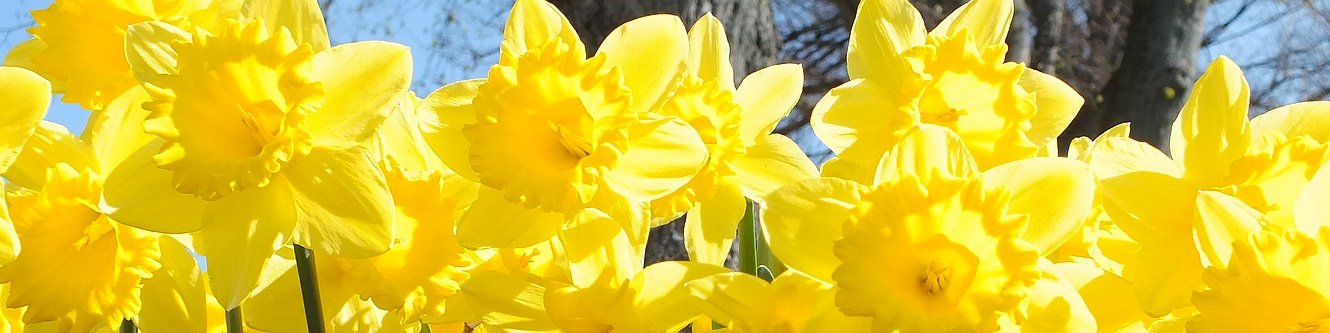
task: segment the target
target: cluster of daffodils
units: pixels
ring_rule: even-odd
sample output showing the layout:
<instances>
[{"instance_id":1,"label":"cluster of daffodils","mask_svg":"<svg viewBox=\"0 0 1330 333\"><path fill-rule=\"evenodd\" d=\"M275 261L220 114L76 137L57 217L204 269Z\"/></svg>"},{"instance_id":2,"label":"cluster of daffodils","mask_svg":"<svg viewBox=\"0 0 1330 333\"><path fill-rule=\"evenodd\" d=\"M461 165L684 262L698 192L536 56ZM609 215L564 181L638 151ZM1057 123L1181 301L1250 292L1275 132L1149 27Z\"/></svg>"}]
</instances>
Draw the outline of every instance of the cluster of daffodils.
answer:
<instances>
[{"instance_id":1,"label":"cluster of daffodils","mask_svg":"<svg viewBox=\"0 0 1330 333\"><path fill-rule=\"evenodd\" d=\"M445 85L422 99L408 90L413 64L407 47L383 41L331 45L315 0L57 0L34 14L33 38L8 51L0 75L0 299L0 331L297 332L312 328L338 332L678 332L949 332L1330 331L1330 172L1320 168L1330 157L1330 102L1299 102L1247 120L1248 86L1236 64L1219 57L1199 79L1172 129L1169 154L1129 138L1126 123L1058 152L1056 140L1084 102L1068 85L1047 74L1004 61L1012 0L972 0L929 32L907 0L862 0L849 41L848 82L830 91L813 109L812 130L837 156L818 169L789 137L770 133L801 97L802 68L792 64L769 66L736 80L722 23L708 14L689 27L675 15L651 15L622 24L590 56L568 20L545 0L517 0L508 16L497 62L485 77ZM649 230L667 223L683 223L689 260L643 265ZM91 111L87 129L79 135L42 118L54 93ZM760 248L774 258L757 270L724 267L733 247ZM735 239L753 225L763 237Z\"/></svg>"}]
</instances>

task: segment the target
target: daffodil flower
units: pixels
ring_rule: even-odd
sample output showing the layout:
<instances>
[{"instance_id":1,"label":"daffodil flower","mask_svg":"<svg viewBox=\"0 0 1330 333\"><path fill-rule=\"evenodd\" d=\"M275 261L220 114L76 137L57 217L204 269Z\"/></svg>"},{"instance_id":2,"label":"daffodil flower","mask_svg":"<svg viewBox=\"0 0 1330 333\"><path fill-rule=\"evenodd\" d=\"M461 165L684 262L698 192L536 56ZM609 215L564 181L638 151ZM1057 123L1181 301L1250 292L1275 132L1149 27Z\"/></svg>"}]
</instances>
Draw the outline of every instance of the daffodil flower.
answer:
<instances>
[{"instance_id":1,"label":"daffodil flower","mask_svg":"<svg viewBox=\"0 0 1330 333\"><path fill-rule=\"evenodd\" d=\"M548 239L584 209L594 209L614 216L636 243L644 244L648 228L645 205L678 189L693 178L707 161L707 150L699 134L686 121L650 112L662 104L682 74L689 43L680 19L662 14L633 20L613 31L591 59L565 17L550 4L540 0L517 0L509 17L498 64L491 68L487 79L457 82L432 93L424 102L432 112L422 128L438 156L457 174L482 184L476 200L458 222L458 239L467 247L524 247Z\"/></svg>"},{"instance_id":2,"label":"daffodil flower","mask_svg":"<svg viewBox=\"0 0 1330 333\"><path fill-rule=\"evenodd\" d=\"M197 26L215 30L221 28L227 20L239 16L241 0L132 1L82 0L61 0L52 2L51 7L31 13L38 26L28 29L34 38L18 45L6 59L6 65L29 68L52 81L56 93L63 93L64 102L77 103L89 110L101 110L123 93L139 84L126 58L126 30L131 25L147 21L159 22L187 30Z\"/></svg>"},{"instance_id":3,"label":"daffodil flower","mask_svg":"<svg viewBox=\"0 0 1330 333\"><path fill-rule=\"evenodd\" d=\"M1174 124L1170 142L1172 159L1149 145L1126 138L1108 138L1096 143L1090 160L1099 179L1106 213L1130 236L1142 246L1124 268L1122 276L1133 283L1142 307L1153 316L1162 316L1189 304L1190 294L1200 286L1204 267L1226 267L1234 242L1260 230L1262 224L1273 223L1313 233L1327 222L1322 202L1330 181L1330 173L1320 168L1326 155L1325 135L1306 132L1306 126L1330 114L1330 108L1320 103L1299 104L1270 111L1251 121L1247 121L1248 86L1238 67L1230 60L1220 56L1201 76Z\"/></svg>"},{"instance_id":4,"label":"daffodil flower","mask_svg":"<svg viewBox=\"0 0 1330 333\"><path fill-rule=\"evenodd\" d=\"M5 115L13 122L6 125L3 165L6 187L5 204L11 209L12 227L23 250L0 266L0 282L7 282L6 307L24 307L23 322L33 324L46 322L60 330L87 331L102 325L118 325L122 319L135 318L141 309L139 283L159 269L160 251L156 235L123 225L107 217L98 208L105 172L117 165L115 158L104 158L101 153L121 150L120 141L108 140L105 136L118 136L105 122L92 122L85 133L89 140L85 143L58 124L39 121L50 98L50 85L36 74L21 69L5 67L0 69L4 82L0 94L17 105L16 112ZM102 111L103 115L131 113L131 103L115 105Z\"/></svg>"},{"instance_id":5,"label":"daffodil flower","mask_svg":"<svg viewBox=\"0 0 1330 333\"><path fill-rule=\"evenodd\" d=\"M750 332L813 332L819 331L862 332L871 329L871 320L863 317L850 317L842 314L833 302L835 291L830 284L816 280L794 270L788 270L769 283L755 276L737 272L728 272L694 280L684 286L704 304L703 312L726 327L729 332L743 333Z\"/></svg>"},{"instance_id":6,"label":"daffodil flower","mask_svg":"<svg viewBox=\"0 0 1330 333\"><path fill-rule=\"evenodd\" d=\"M921 122L948 127L958 133L982 170L1006 162L1036 156L1041 148L1054 142L1078 111L1084 99L1060 80L1018 64L1002 62L1008 48L1004 43L1013 13L1012 0L974 0L962 6L946 18L931 33L925 30L920 14L906 0L871 0L861 2L851 32L847 62L850 81L830 91L814 108L811 123L814 132L838 156L824 165L823 175L870 183L877 160L906 131Z\"/></svg>"},{"instance_id":7,"label":"daffodil flower","mask_svg":"<svg viewBox=\"0 0 1330 333\"><path fill-rule=\"evenodd\" d=\"M251 1L244 4L243 19L229 21L224 28L214 32L197 26L190 32L151 21L129 27L128 43L134 46L129 58L152 98L144 107L151 112L142 127L157 138L128 156L107 178L103 206L112 217L133 226L162 233L196 233L196 249L207 257L212 289L227 310L237 307L257 284L262 267L276 251L292 241L323 255L363 258L387 252L393 237L393 201L386 180L367 152L369 142L378 127L396 107L411 78L410 54L404 46L383 42L361 42L330 47L316 1Z\"/></svg>"},{"instance_id":8,"label":"daffodil flower","mask_svg":"<svg viewBox=\"0 0 1330 333\"><path fill-rule=\"evenodd\" d=\"M773 66L754 72L735 89L733 70L729 61L729 46L722 24L709 14L702 17L689 32L690 45L686 75L680 86L656 113L676 117L688 122L700 135L708 151L708 162L690 181L671 193L651 202L652 218L658 224L667 222L687 212L685 243L692 260L722 266L736 234L735 230L747 207L745 197L760 201L764 195L784 184L817 176L816 168L792 140L782 135L770 133L778 121L788 113L800 96L802 85L802 70L799 65L789 64Z\"/></svg>"},{"instance_id":9,"label":"daffodil flower","mask_svg":"<svg viewBox=\"0 0 1330 333\"><path fill-rule=\"evenodd\" d=\"M1330 228L1323 228L1313 236L1282 227L1278 227L1249 235L1235 242L1230 263L1226 268L1211 267L1204 272L1204 282L1210 289L1193 294L1192 301L1199 313L1186 324L1187 331L1205 332L1218 331L1272 332L1277 331L1318 332L1325 330L1330 322Z\"/></svg>"},{"instance_id":10,"label":"daffodil flower","mask_svg":"<svg viewBox=\"0 0 1330 333\"><path fill-rule=\"evenodd\" d=\"M768 195L763 226L773 252L789 267L836 287L835 304L845 315L871 317L875 331L994 331L1005 326L1038 327L1094 323L1086 310L1048 304L1084 305L1069 285L1050 280L1051 272L1040 259L1068 240L1082 224L1094 197L1093 177L1084 163L1056 158L1035 158L1004 164L981 173L959 137L948 128L925 124L909 130L878 164L879 182L868 186L838 178L812 179L784 187Z\"/></svg>"}]
</instances>

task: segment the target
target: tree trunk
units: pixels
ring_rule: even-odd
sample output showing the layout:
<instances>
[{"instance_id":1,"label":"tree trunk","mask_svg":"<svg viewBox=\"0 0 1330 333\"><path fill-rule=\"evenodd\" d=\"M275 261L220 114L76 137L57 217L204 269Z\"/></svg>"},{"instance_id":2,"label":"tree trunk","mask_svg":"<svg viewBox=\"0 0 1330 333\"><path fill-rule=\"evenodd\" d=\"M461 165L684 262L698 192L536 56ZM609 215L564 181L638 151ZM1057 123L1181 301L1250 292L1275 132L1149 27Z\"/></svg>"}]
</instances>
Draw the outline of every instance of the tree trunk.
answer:
<instances>
[{"instance_id":1,"label":"tree trunk","mask_svg":"<svg viewBox=\"0 0 1330 333\"><path fill-rule=\"evenodd\" d=\"M1167 141L1172 122L1185 102L1185 97L1193 83L1196 65L1195 56L1203 38L1205 13L1210 1L1194 0L1135 0L1121 62L1100 94L1102 101L1092 112L1082 112L1073 123L1065 138L1080 136L1095 136L1111 126L1124 122L1132 122L1132 137L1162 148Z\"/></svg>"},{"instance_id":2,"label":"tree trunk","mask_svg":"<svg viewBox=\"0 0 1330 333\"><path fill-rule=\"evenodd\" d=\"M778 59L782 41L775 24L770 0L551 0L568 18L584 43L589 46L588 52L593 53L597 47L614 28L635 18L653 14L678 14L689 27L704 14L710 12L724 24L731 48L730 53L736 81L751 72L774 64ZM684 220L680 219L664 226L653 229L648 240L646 264L669 260L688 260L683 241ZM731 259L735 256L732 250Z\"/></svg>"},{"instance_id":3,"label":"tree trunk","mask_svg":"<svg viewBox=\"0 0 1330 333\"><path fill-rule=\"evenodd\" d=\"M1059 53L1058 42L1060 37L1066 11L1066 2L1062 0L1030 0L1030 11L1036 31L1033 42L1032 52L1030 60L1030 66L1044 73L1055 74L1059 59Z\"/></svg>"},{"instance_id":4,"label":"tree trunk","mask_svg":"<svg viewBox=\"0 0 1330 333\"><path fill-rule=\"evenodd\" d=\"M1013 7L1013 16L1008 35L1005 42L1008 46L1008 51L1005 58L1008 62L1030 63L1033 44L1033 21L1031 16L1031 12L1026 0L1014 0Z\"/></svg>"}]
</instances>

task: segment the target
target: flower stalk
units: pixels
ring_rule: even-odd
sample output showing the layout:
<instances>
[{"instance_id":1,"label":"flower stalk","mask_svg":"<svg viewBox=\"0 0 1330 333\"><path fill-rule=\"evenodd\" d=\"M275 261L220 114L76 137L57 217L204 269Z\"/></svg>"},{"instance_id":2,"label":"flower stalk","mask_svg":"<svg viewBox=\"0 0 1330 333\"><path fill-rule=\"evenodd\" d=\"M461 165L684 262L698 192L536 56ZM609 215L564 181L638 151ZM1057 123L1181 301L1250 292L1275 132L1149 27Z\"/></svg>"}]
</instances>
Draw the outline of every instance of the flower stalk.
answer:
<instances>
[{"instance_id":1,"label":"flower stalk","mask_svg":"<svg viewBox=\"0 0 1330 333\"><path fill-rule=\"evenodd\" d=\"M308 331L313 333L318 332L324 332L324 323L320 297L318 291L318 284L315 269L315 264L312 251L300 245L294 245L296 265L299 278Z\"/></svg>"}]
</instances>

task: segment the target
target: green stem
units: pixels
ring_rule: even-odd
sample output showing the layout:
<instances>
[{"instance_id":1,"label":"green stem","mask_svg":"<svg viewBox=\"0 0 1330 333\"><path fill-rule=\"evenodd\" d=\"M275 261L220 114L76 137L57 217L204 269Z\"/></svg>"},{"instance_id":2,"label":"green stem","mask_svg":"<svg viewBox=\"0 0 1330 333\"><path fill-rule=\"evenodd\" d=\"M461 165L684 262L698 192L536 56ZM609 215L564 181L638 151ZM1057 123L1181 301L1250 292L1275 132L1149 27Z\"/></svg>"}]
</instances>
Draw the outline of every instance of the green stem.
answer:
<instances>
[{"instance_id":1,"label":"green stem","mask_svg":"<svg viewBox=\"0 0 1330 333\"><path fill-rule=\"evenodd\" d=\"M755 205L749 200L745 213L738 226L738 233L739 271L748 274L757 276L757 256L758 240L755 221L756 219L754 212Z\"/></svg>"},{"instance_id":2,"label":"green stem","mask_svg":"<svg viewBox=\"0 0 1330 333\"><path fill-rule=\"evenodd\" d=\"M302 299L306 316L308 332L313 333L321 333L325 332L317 279L315 269L315 265L313 252L299 245L294 245L294 250L296 263L302 294Z\"/></svg>"},{"instance_id":3,"label":"green stem","mask_svg":"<svg viewBox=\"0 0 1330 333\"><path fill-rule=\"evenodd\" d=\"M122 333L137 333L138 331L137 327L134 322L127 318L122 321L119 332Z\"/></svg>"},{"instance_id":4,"label":"green stem","mask_svg":"<svg viewBox=\"0 0 1330 333\"><path fill-rule=\"evenodd\" d=\"M244 327L241 308L237 307L226 311L225 316L226 327L228 333L242 333Z\"/></svg>"}]
</instances>

